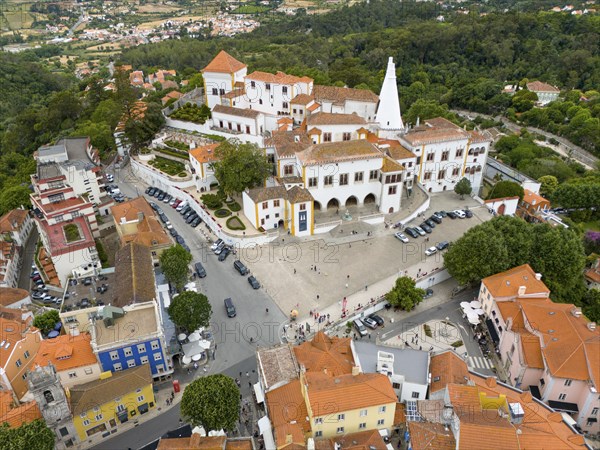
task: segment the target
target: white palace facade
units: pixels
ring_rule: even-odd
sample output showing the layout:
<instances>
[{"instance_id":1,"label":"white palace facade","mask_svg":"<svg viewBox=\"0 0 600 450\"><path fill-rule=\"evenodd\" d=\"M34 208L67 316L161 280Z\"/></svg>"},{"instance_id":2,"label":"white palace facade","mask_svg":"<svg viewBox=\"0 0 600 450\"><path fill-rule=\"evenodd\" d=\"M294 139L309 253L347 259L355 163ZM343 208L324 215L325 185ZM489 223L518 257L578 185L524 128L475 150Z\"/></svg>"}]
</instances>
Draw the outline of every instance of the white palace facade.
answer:
<instances>
[{"instance_id":1,"label":"white palace facade","mask_svg":"<svg viewBox=\"0 0 600 450\"><path fill-rule=\"evenodd\" d=\"M203 70L205 101L213 113L208 125L210 129L231 137L260 144L276 167L275 177L265 187L245 192L243 196L245 215L256 228L270 229L282 226L295 235L303 236L313 234L315 212L334 208L342 213L347 206L373 204L379 213L390 214L400 211L402 200L416 187L431 193L453 190L456 183L465 176L469 179L475 192L479 189L491 140L474 131L467 131L443 118L430 119L410 128L403 123L400 110L394 61L390 57L381 91L379 96L368 90L315 85L313 79L283 73L247 72L247 66L222 50Z\"/></svg>"}]
</instances>

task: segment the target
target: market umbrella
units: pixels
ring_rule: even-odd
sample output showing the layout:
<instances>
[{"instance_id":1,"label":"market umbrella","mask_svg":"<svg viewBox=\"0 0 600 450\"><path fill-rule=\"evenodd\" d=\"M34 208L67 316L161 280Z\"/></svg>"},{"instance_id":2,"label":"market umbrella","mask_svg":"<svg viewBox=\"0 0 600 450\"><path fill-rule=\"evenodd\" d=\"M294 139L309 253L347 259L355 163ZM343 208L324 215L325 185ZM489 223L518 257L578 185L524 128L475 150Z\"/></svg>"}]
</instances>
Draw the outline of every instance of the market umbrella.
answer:
<instances>
[{"instance_id":1,"label":"market umbrella","mask_svg":"<svg viewBox=\"0 0 600 450\"><path fill-rule=\"evenodd\" d=\"M460 303L461 308L470 308L470 303L465 301Z\"/></svg>"},{"instance_id":2,"label":"market umbrella","mask_svg":"<svg viewBox=\"0 0 600 450\"><path fill-rule=\"evenodd\" d=\"M210 342L206 340L203 340L199 341L199 346L204 350L206 350L210 348Z\"/></svg>"},{"instance_id":3,"label":"market umbrella","mask_svg":"<svg viewBox=\"0 0 600 450\"><path fill-rule=\"evenodd\" d=\"M191 363L192 361L192 359L188 356L184 356L182 359L182 363L185 365L187 365Z\"/></svg>"},{"instance_id":4,"label":"market umbrella","mask_svg":"<svg viewBox=\"0 0 600 450\"><path fill-rule=\"evenodd\" d=\"M474 309L474 312L479 315L480 315L480 316L485 314L485 311L482 309Z\"/></svg>"},{"instance_id":5,"label":"market umbrella","mask_svg":"<svg viewBox=\"0 0 600 450\"><path fill-rule=\"evenodd\" d=\"M467 319L470 324L475 325L479 324L479 320L478 316L467 316Z\"/></svg>"},{"instance_id":6,"label":"market umbrella","mask_svg":"<svg viewBox=\"0 0 600 450\"><path fill-rule=\"evenodd\" d=\"M291 316L293 317L297 317L298 315L298 311L296 310L292 310L291 312Z\"/></svg>"},{"instance_id":7,"label":"market umbrella","mask_svg":"<svg viewBox=\"0 0 600 450\"><path fill-rule=\"evenodd\" d=\"M201 354L197 354L192 356L192 361L197 362L198 360L199 362L201 358Z\"/></svg>"},{"instance_id":8,"label":"market umbrella","mask_svg":"<svg viewBox=\"0 0 600 450\"><path fill-rule=\"evenodd\" d=\"M187 335L183 333L182 333L178 335L178 340L181 341L185 341L185 340L187 337Z\"/></svg>"},{"instance_id":9,"label":"market umbrella","mask_svg":"<svg viewBox=\"0 0 600 450\"><path fill-rule=\"evenodd\" d=\"M470 306L475 309L481 308L482 306L480 302L476 300L470 302Z\"/></svg>"},{"instance_id":10,"label":"market umbrella","mask_svg":"<svg viewBox=\"0 0 600 450\"><path fill-rule=\"evenodd\" d=\"M201 337L198 333L194 332L195 333L190 334L188 338L188 339L190 342L194 342L199 341Z\"/></svg>"}]
</instances>

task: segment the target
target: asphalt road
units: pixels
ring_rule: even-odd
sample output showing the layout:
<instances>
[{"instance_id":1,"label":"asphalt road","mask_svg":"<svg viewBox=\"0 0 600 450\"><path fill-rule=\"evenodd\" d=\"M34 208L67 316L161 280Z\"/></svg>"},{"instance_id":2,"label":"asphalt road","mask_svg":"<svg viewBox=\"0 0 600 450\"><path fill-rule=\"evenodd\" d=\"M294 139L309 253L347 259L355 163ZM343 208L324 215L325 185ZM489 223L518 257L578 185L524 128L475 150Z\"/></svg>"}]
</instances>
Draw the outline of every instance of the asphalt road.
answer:
<instances>
[{"instance_id":1,"label":"asphalt road","mask_svg":"<svg viewBox=\"0 0 600 450\"><path fill-rule=\"evenodd\" d=\"M36 226L34 226L31 231L27 241L24 247L22 263L18 281L18 287L29 291L31 287L30 269L34 260L34 255L39 235Z\"/></svg>"}]
</instances>

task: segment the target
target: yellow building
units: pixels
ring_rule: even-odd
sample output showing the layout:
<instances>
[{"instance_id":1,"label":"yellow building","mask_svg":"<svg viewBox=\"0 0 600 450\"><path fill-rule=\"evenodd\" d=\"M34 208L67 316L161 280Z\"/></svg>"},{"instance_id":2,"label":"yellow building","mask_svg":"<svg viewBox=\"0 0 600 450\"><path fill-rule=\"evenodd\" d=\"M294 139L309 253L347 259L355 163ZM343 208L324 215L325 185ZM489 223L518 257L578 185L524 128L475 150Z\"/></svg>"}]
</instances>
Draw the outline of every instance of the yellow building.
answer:
<instances>
[{"instance_id":1,"label":"yellow building","mask_svg":"<svg viewBox=\"0 0 600 450\"><path fill-rule=\"evenodd\" d=\"M70 403L74 424L81 441L85 441L94 434L112 432L117 429L119 425L138 415L144 414L155 406L151 372L148 363L122 372L111 373L107 372L103 373L100 379L89 383L75 386L70 389Z\"/></svg>"}]
</instances>

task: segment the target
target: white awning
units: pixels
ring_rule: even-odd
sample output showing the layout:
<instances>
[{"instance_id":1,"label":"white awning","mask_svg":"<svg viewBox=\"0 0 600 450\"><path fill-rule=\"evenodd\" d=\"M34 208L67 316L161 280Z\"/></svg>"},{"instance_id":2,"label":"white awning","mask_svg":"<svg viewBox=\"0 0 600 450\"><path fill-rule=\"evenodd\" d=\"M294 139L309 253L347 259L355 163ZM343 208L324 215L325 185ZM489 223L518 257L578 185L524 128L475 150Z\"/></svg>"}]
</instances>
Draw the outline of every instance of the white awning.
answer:
<instances>
[{"instance_id":1,"label":"white awning","mask_svg":"<svg viewBox=\"0 0 600 450\"><path fill-rule=\"evenodd\" d=\"M253 385L255 395L257 403L259 404L264 402L264 397L260 383L257 383Z\"/></svg>"},{"instance_id":2,"label":"white awning","mask_svg":"<svg viewBox=\"0 0 600 450\"><path fill-rule=\"evenodd\" d=\"M384 438L389 436L389 433L387 429L380 429L378 430L380 435Z\"/></svg>"},{"instance_id":3,"label":"white awning","mask_svg":"<svg viewBox=\"0 0 600 450\"><path fill-rule=\"evenodd\" d=\"M265 416L258 420L259 431L261 435L262 434L266 431L270 431L271 429L271 424L269 420L268 416Z\"/></svg>"},{"instance_id":4,"label":"white awning","mask_svg":"<svg viewBox=\"0 0 600 450\"><path fill-rule=\"evenodd\" d=\"M272 432L271 424L267 415L258 420L258 424L260 433L263 437L264 443L264 448L269 449L275 449L276 447L275 441Z\"/></svg>"}]
</instances>

